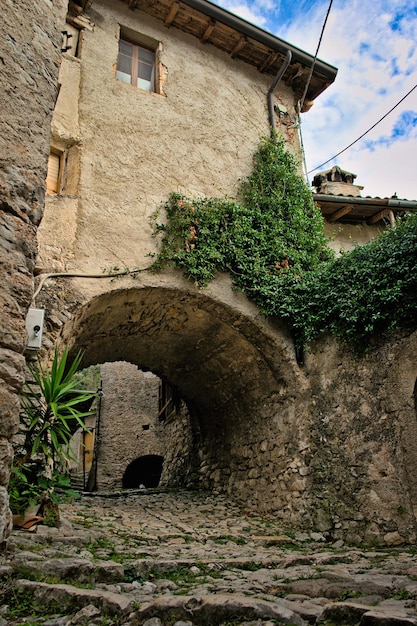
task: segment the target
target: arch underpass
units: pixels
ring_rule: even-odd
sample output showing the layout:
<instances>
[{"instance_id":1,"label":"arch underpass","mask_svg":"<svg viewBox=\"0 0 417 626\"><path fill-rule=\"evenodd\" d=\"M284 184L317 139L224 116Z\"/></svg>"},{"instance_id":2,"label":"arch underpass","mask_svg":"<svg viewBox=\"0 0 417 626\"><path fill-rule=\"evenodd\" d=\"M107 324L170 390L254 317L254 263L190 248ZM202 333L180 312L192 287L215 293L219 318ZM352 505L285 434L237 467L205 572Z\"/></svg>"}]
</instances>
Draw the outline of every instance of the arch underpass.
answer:
<instances>
[{"instance_id":1,"label":"arch underpass","mask_svg":"<svg viewBox=\"0 0 417 626\"><path fill-rule=\"evenodd\" d=\"M84 352L83 366L115 361L125 361L136 365L140 370L152 372L175 387L187 405L195 422L198 439L195 450L202 473L201 486L225 489L253 491L266 486L280 469L283 455L292 457L300 435L294 411L294 399L302 387L301 376L285 329L275 328L260 316L258 320L202 293L191 293L185 290L154 287L115 290L97 297L79 309L64 329L61 339L70 349L70 356L80 350ZM248 480L250 472L255 475L263 465L268 471L258 485ZM273 449L278 462L275 469Z\"/></svg>"}]
</instances>

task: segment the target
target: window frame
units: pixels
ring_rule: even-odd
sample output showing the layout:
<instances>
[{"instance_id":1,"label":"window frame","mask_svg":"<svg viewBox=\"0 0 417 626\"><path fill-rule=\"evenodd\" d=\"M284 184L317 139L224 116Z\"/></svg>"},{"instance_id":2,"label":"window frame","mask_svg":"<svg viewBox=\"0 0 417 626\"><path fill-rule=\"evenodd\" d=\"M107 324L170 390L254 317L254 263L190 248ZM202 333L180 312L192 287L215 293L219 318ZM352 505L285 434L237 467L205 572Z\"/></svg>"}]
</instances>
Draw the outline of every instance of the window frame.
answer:
<instances>
[{"instance_id":1,"label":"window frame","mask_svg":"<svg viewBox=\"0 0 417 626\"><path fill-rule=\"evenodd\" d=\"M143 91L150 93L159 93L157 89L159 83L158 78L158 60L157 56L159 48L150 46L138 41L135 41L128 37L121 30L118 43L118 53L115 73L116 79L121 81ZM148 89L142 86L138 85L140 64L145 62L140 60L139 53L141 49L152 53L153 57L152 70L152 76L150 82L150 88ZM118 73L128 74L119 70L119 61L122 53L120 47L121 41L132 46L132 55L130 58L131 63L130 70L130 82L118 77Z\"/></svg>"},{"instance_id":2,"label":"window frame","mask_svg":"<svg viewBox=\"0 0 417 626\"><path fill-rule=\"evenodd\" d=\"M178 414L181 401L178 390L164 379L160 379L158 403L159 404L158 417L160 422L168 421L170 418Z\"/></svg>"},{"instance_id":3,"label":"window frame","mask_svg":"<svg viewBox=\"0 0 417 626\"><path fill-rule=\"evenodd\" d=\"M49 154L47 166L46 185L46 193L50 195L57 195L61 192L62 186L63 173L64 161L64 152L52 147L51 146ZM58 168L52 166L53 157L58 159ZM52 174L52 170L57 171L57 177L50 175Z\"/></svg>"}]
</instances>

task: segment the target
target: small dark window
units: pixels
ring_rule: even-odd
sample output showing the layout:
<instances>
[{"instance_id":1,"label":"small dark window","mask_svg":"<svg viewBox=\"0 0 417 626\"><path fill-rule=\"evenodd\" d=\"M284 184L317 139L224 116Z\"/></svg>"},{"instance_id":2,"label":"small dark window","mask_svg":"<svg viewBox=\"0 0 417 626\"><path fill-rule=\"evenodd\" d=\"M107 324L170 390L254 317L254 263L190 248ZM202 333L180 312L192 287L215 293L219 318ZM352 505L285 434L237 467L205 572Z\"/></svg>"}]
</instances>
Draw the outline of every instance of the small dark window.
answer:
<instances>
[{"instance_id":1,"label":"small dark window","mask_svg":"<svg viewBox=\"0 0 417 626\"><path fill-rule=\"evenodd\" d=\"M159 389L159 411L158 415L160 421L164 421L179 411L180 403L180 397L178 391L171 385L165 381L161 379Z\"/></svg>"}]
</instances>

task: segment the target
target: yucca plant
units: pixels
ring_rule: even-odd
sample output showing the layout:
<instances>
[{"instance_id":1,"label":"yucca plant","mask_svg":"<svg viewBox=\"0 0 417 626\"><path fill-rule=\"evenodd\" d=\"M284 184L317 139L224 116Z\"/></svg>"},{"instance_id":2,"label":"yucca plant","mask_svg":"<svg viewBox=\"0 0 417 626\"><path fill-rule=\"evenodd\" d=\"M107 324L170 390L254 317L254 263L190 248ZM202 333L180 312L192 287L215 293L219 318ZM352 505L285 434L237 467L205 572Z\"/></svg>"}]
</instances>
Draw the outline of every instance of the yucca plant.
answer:
<instances>
[{"instance_id":1,"label":"yucca plant","mask_svg":"<svg viewBox=\"0 0 417 626\"><path fill-rule=\"evenodd\" d=\"M32 380L26 382L22 394L22 409L20 417L20 434L15 449L14 461L9 488L10 505L13 511L17 513L23 510L37 498L40 504L46 496L56 502L55 487L61 488L68 484L64 477L66 462L71 459L70 440L74 432L80 427L86 430L84 419L92 413L89 408L96 393L75 389L79 381L74 376L81 364L82 354L78 353L72 362L68 364L68 351L64 350L60 357L56 349L50 370L45 368L38 362L28 366Z\"/></svg>"}]
</instances>

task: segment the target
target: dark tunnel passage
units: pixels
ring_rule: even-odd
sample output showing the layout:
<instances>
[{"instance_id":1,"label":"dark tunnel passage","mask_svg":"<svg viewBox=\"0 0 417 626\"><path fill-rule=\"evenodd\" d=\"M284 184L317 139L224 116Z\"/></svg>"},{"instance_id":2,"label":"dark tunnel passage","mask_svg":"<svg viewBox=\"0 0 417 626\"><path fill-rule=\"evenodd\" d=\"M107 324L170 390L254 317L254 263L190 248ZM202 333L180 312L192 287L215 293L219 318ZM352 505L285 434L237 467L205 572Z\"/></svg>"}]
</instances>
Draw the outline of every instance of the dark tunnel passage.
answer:
<instances>
[{"instance_id":1,"label":"dark tunnel passage","mask_svg":"<svg viewBox=\"0 0 417 626\"><path fill-rule=\"evenodd\" d=\"M188 408L193 441L189 445L190 456L187 460L200 477L204 489L219 483L230 489L235 475L241 480L242 454L252 456L251 445L270 437L269 424L281 419L283 437L292 437L294 427L280 415L287 399L295 396L300 377L292 345L284 326L274 327L255 317L252 305L248 304L248 313L233 308L202 293L156 287L146 287L113 291L97 297L79 309L64 329L60 340L69 347L71 358L80 350L84 353L83 367L101 363L125 361L145 372L151 372L174 387ZM154 470L149 458L135 461L125 470L123 486L155 485L162 460L152 459ZM167 454L175 454L168 447ZM249 449L243 452L243 444ZM146 463L149 472L145 476Z\"/></svg>"},{"instance_id":2,"label":"dark tunnel passage","mask_svg":"<svg viewBox=\"0 0 417 626\"><path fill-rule=\"evenodd\" d=\"M206 412L230 415L244 412L245 406L250 409L279 389L295 387L299 376L292 345L284 326L274 329L269 328L243 313L200 293L190 293L176 289L148 288L119 290L96 297L78 311L64 329L62 340L70 349L70 356L81 350L84 354L82 367L113 361L127 361L168 381L180 391L180 396L196 408L201 417Z\"/></svg>"},{"instance_id":3,"label":"dark tunnel passage","mask_svg":"<svg viewBox=\"0 0 417 626\"><path fill-rule=\"evenodd\" d=\"M123 488L128 488L133 489L138 488L142 485L147 488L154 488L158 486L161 478L163 462L163 457L159 455L144 455L131 462L126 469L123 476Z\"/></svg>"}]
</instances>

